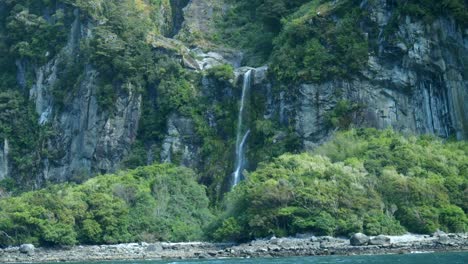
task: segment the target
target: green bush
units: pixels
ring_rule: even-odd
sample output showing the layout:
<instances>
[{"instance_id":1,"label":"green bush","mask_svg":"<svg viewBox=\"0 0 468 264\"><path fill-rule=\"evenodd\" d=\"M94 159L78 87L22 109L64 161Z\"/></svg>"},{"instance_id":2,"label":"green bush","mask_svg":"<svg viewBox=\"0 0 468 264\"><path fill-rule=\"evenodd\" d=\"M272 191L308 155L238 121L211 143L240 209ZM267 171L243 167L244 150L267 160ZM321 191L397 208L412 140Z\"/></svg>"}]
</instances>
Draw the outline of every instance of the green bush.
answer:
<instances>
[{"instance_id":1,"label":"green bush","mask_svg":"<svg viewBox=\"0 0 468 264\"><path fill-rule=\"evenodd\" d=\"M42 142L46 136L48 126L40 126L38 123L39 118L35 110L34 104L17 91L11 89L0 92L0 140L2 147L6 139L10 149L9 159L10 165L17 177L11 181L4 182L9 184L7 191L16 191L29 189L35 182L31 179L39 169L40 158Z\"/></svg>"},{"instance_id":2,"label":"green bush","mask_svg":"<svg viewBox=\"0 0 468 264\"><path fill-rule=\"evenodd\" d=\"M223 235L233 239L228 230L233 229L237 235L233 238L241 241L271 235L284 236L310 232L320 235L347 235L358 232L363 232L369 235L387 234L392 235L402 234L407 230L411 232L429 234L439 229L454 232L462 232L467 229L464 193L468 177L466 170L468 164L466 142L443 142L435 138L424 136L404 136L390 130L380 131L373 129L359 129L338 133L331 140L315 150L315 155L307 154L294 155L286 154L275 159L270 163L263 163L229 194L226 203L227 212L221 216L221 220L213 228L217 240L222 240ZM236 223L235 228L230 227L231 223Z\"/></svg>"},{"instance_id":3,"label":"green bush","mask_svg":"<svg viewBox=\"0 0 468 264\"><path fill-rule=\"evenodd\" d=\"M376 212L369 212L367 216L364 217L364 221L363 225L364 231L367 234L375 236L381 234L396 235L401 234L405 232L405 230L400 224L393 216L389 216L378 211Z\"/></svg>"},{"instance_id":4,"label":"green bush","mask_svg":"<svg viewBox=\"0 0 468 264\"><path fill-rule=\"evenodd\" d=\"M447 232L464 232L467 230L468 226L468 220L466 214L462 209L458 207L453 205L449 205L440 209L439 214L439 219L441 224Z\"/></svg>"},{"instance_id":5,"label":"green bush","mask_svg":"<svg viewBox=\"0 0 468 264\"><path fill-rule=\"evenodd\" d=\"M279 80L285 82L318 82L337 77L347 77L356 72L366 65L368 56L368 43L362 32L357 26L363 14L358 8L353 8L337 22L327 17L338 14L338 10L328 10L324 16L318 16L318 10L325 9L328 5L317 5L304 13L300 11L284 20L283 30L275 40L272 55L272 71Z\"/></svg>"},{"instance_id":6,"label":"green bush","mask_svg":"<svg viewBox=\"0 0 468 264\"><path fill-rule=\"evenodd\" d=\"M341 235L350 232L343 227L343 222L348 221L347 214L341 214L342 210L347 210L362 219L364 212L374 208L376 211L379 206L380 198L370 191L365 190L368 188L365 174L357 169L339 164L333 164L325 157L303 154L299 155L284 155L276 159L271 163L261 165L259 169L250 175L244 183L234 189L233 193L229 195L230 199L229 208L233 208L232 212L227 216L235 218L241 227L243 234L250 234L250 238L257 237L263 237L273 233L277 235L293 235L299 232L313 232L319 235ZM362 225L359 227L350 229L362 229Z\"/></svg>"},{"instance_id":7,"label":"green bush","mask_svg":"<svg viewBox=\"0 0 468 264\"><path fill-rule=\"evenodd\" d=\"M40 65L45 63L48 59L55 55L65 44L66 38L65 24L70 19L66 15L67 9L57 9L52 2L20 0L18 1L6 1L5 6L5 13L9 15L5 22L8 34L4 34L10 47L10 51L12 56L28 59ZM43 16L44 9L48 8L51 13L50 19L46 20Z\"/></svg>"},{"instance_id":8,"label":"green bush","mask_svg":"<svg viewBox=\"0 0 468 264\"><path fill-rule=\"evenodd\" d=\"M398 218L401 222L410 232L426 234L429 234L434 232L440 228L438 211L436 208L429 206L423 206L419 207L403 207L399 209L396 213Z\"/></svg>"},{"instance_id":9,"label":"green bush","mask_svg":"<svg viewBox=\"0 0 468 264\"><path fill-rule=\"evenodd\" d=\"M227 64L223 64L223 65L216 66L211 68L207 70L207 76L208 76L220 81L226 81L233 80L235 76L234 75L234 70L232 66Z\"/></svg>"},{"instance_id":10,"label":"green bush","mask_svg":"<svg viewBox=\"0 0 468 264\"><path fill-rule=\"evenodd\" d=\"M0 228L10 239L0 236L0 246L28 243L45 246L84 244L110 244L137 241L151 234L153 240L180 241L199 240L203 238L202 228L211 221L213 215L209 212L205 188L197 184L195 174L188 169L165 165L153 165L119 173L115 175L105 175L94 178L80 185L64 185L54 186L38 191L26 193L18 197L0 199Z\"/></svg>"},{"instance_id":11,"label":"green bush","mask_svg":"<svg viewBox=\"0 0 468 264\"><path fill-rule=\"evenodd\" d=\"M217 241L235 241L239 240L242 236L242 230L236 219L232 217L225 219L222 223L221 227L217 229L215 233L213 234L213 238Z\"/></svg>"},{"instance_id":12,"label":"green bush","mask_svg":"<svg viewBox=\"0 0 468 264\"><path fill-rule=\"evenodd\" d=\"M462 0L415 0L410 3L406 2L396 3L398 8L402 14L409 15L422 19L429 23L439 16L444 16L449 15L454 17L457 22L462 26L466 26L468 19L468 12L466 3Z\"/></svg>"},{"instance_id":13,"label":"green bush","mask_svg":"<svg viewBox=\"0 0 468 264\"><path fill-rule=\"evenodd\" d=\"M333 110L326 115L327 124L328 126L343 129L349 129L352 124L353 118L363 108L362 104L356 103L352 103L347 100L339 100Z\"/></svg>"}]
</instances>

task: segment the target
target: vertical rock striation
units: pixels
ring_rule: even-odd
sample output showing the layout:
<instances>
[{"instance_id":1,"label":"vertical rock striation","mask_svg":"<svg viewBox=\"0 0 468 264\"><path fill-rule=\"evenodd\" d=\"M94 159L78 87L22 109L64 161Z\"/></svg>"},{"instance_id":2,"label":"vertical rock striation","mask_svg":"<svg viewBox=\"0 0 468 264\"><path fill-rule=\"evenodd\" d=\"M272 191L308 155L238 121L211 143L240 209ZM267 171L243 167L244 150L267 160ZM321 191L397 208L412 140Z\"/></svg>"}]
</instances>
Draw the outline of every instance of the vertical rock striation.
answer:
<instances>
[{"instance_id":1,"label":"vertical rock striation","mask_svg":"<svg viewBox=\"0 0 468 264\"><path fill-rule=\"evenodd\" d=\"M308 149L326 139L332 129L327 124L327 118L341 100L358 103L363 107L351 116L353 126L368 126L382 129L390 127L399 131L423 134L432 134L445 138L453 136L460 140L468 138L468 88L466 63L468 59L467 32L448 17L440 17L431 24L425 24L408 16L392 35L383 37L383 31L393 11L383 0L375 9L370 9L370 18L377 26L381 33L377 39L370 39L378 44L377 52L370 53L368 66L357 75L347 79L332 79L319 84L299 84L300 93L294 104L296 129L303 140L304 146Z\"/></svg>"},{"instance_id":2,"label":"vertical rock striation","mask_svg":"<svg viewBox=\"0 0 468 264\"><path fill-rule=\"evenodd\" d=\"M9 174L8 156L9 152L8 140L6 139L5 138L3 144L0 144L0 180L2 180L6 178Z\"/></svg>"},{"instance_id":3,"label":"vertical rock striation","mask_svg":"<svg viewBox=\"0 0 468 264\"><path fill-rule=\"evenodd\" d=\"M117 169L121 160L127 155L136 136L141 109L141 94L134 92L139 88L127 83L118 88L118 95L112 113L107 110L100 109L96 93L98 73L91 65L84 65L81 74L79 81L69 93L65 98L62 107L58 108L53 95L53 89L59 80L57 76L61 66L75 56L79 56L79 46L80 40L92 37L92 23L79 20L80 12L75 10L75 20L72 24L69 35L67 44L58 55L45 65L36 70L36 80L30 91L30 99L34 100L39 118L38 122L42 125L50 125L56 133L48 141L46 145L49 155L42 159L42 175L38 175L39 181L66 181L72 179L81 180L98 173L110 172Z\"/></svg>"}]
</instances>

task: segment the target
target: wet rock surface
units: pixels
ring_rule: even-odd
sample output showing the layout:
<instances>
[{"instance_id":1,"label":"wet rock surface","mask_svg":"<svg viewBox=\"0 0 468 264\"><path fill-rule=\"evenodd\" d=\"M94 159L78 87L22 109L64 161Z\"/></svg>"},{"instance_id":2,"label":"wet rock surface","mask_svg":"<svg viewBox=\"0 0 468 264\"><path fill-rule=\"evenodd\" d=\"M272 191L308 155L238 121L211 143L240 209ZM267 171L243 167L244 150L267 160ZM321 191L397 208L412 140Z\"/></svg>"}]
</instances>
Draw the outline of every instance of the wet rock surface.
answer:
<instances>
[{"instance_id":1,"label":"wet rock surface","mask_svg":"<svg viewBox=\"0 0 468 264\"><path fill-rule=\"evenodd\" d=\"M387 254L396 254L426 251L468 251L468 233L462 234L446 234L439 236L417 235L367 237L372 241L384 241L383 245L352 246L349 238L343 238L306 236L298 238L275 238L263 240L257 240L242 244L194 242L186 243L135 243L112 245L90 246L77 246L67 249L53 249L37 248L30 254L21 253L20 247L11 247L0 250L0 263L50 262L65 261L129 260L172 259L204 259L227 258L274 257L329 255ZM440 243L442 237L445 243Z\"/></svg>"},{"instance_id":2,"label":"wet rock surface","mask_svg":"<svg viewBox=\"0 0 468 264\"><path fill-rule=\"evenodd\" d=\"M352 246L363 246L368 244L370 240L369 237L364 234L360 233L356 233L351 237L350 242Z\"/></svg>"},{"instance_id":3,"label":"wet rock surface","mask_svg":"<svg viewBox=\"0 0 468 264\"><path fill-rule=\"evenodd\" d=\"M374 245L389 245L391 240L390 237L385 236L381 235L375 237L371 239L370 238L369 244Z\"/></svg>"},{"instance_id":4,"label":"wet rock surface","mask_svg":"<svg viewBox=\"0 0 468 264\"><path fill-rule=\"evenodd\" d=\"M30 244L23 244L19 247L19 251L20 253L29 254L33 254L35 249L34 245Z\"/></svg>"}]
</instances>

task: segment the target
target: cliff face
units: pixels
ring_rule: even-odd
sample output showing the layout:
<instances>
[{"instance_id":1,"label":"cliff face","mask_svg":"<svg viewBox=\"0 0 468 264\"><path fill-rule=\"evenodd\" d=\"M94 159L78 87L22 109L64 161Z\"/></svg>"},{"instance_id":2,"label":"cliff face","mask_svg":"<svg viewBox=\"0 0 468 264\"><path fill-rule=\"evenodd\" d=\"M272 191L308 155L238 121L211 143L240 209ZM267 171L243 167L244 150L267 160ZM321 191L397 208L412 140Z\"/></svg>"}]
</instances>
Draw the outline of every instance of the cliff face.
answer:
<instances>
[{"instance_id":1,"label":"cliff face","mask_svg":"<svg viewBox=\"0 0 468 264\"><path fill-rule=\"evenodd\" d=\"M82 55L82 43L95 40L105 20L75 7L71 23L66 25L66 43L55 55L40 66L22 58L16 58L16 82L19 89L29 90L28 97L34 104L39 125L53 131L42 143L35 174L31 175L39 187L46 181L60 181L77 180L125 167L124 162L136 155L142 156L140 165L155 162L173 162L196 168L203 173L201 181L213 186L213 192L220 192L233 170L235 132L238 103L245 68L241 68L242 53L216 44L216 21L226 13L230 6L221 1L200 0L182 1L176 0L160 9L157 16L161 34L155 37L153 32L147 34L153 54L162 54L183 66L184 70L195 76L186 86L194 90L190 98L205 103L198 109L187 111L169 107L170 111L162 110L159 100L164 80L152 81L145 75L145 82L127 81L113 81L112 111L102 106L99 101L103 73L91 62L78 65L77 79L59 104L57 98L56 85L63 80L63 67ZM462 140L468 138L468 92L467 77L468 31L448 16L441 16L430 23L408 16L392 33L383 33L395 10L385 1L381 1L368 10L368 19L380 32L377 38L363 27L362 32L378 47L369 51L368 65L352 76L331 78L321 83L303 83L293 84L277 82L268 72L268 67L254 69L252 87L248 102L250 114L245 124L253 130L247 149L248 168L252 168L266 156L274 156L286 151L299 151L312 148L324 141L336 129L353 126L389 127L409 133L432 134L446 138L453 137ZM9 161L9 138L5 137L0 145L0 179L17 178L15 167ZM207 71L226 64L234 65L235 75L221 81ZM112 48L120 49L114 35L109 34L102 44ZM144 66L162 75L163 66L153 64ZM300 92L292 96L289 92L290 88ZM0 14L4 14L5 6L0 3ZM159 126L146 126L154 120ZM174 82L168 82L168 88L175 87ZM365 0L361 8L366 8Z\"/></svg>"},{"instance_id":2,"label":"cliff face","mask_svg":"<svg viewBox=\"0 0 468 264\"><path fill-rule=\"evenodd\" d=\"M295 118L297 131L303 139L306 146L313 146L324 139L328 133L326 116L335 109L339 101L346 100L360 105L349 117L354 125L375 127L381 129L390 127L400 131L422 134L433 134L442 138L455 137L460 140L468 138L468 92L466 63L468 59L467 31L458 25L450 17L440 17L429 25L408 16L393 34L383 37L384 28L389 22L393 10L382 1L378 9L372 9L369 18L379 26L379 38L372 40L378 43L378 52L370 54L367 66L358 74L348 79L333 79L320 84L301 84L299 88L301 95L298 99Z\"/></svg>"},{"instance_id":3,"label":"cliff face","mask_svg":"<svg viewBox=\"0 0 468 264\"><path fill-rule=\"evenodd\" d=\"M88 177L97 173L115 170L122 159L128 152L136 136L141 108L141 95L132 93L132 87L125 87L132 84L123 84L119 87L114 112L104 111L99 107L96 96L97 80L98 72L90 65L84 65L80 74L82 78L75 84L76 88L65 100L63 106L59 108L55 102L52 89L59 80L58 73L62 65L76 56L80 56L79 51L79 44L82 39L91 38L93 25L79 20L79 11L75 9L75 19L71 26L67 43L57 56L43 66L35 69L35 81L30 90L30 99L34 102L36 111L39 117L38 122L43 126L50 125L54 131L54 135L45 141L46 149L52 154L41 158L42 170L37 179L41 181L65 181L75 177Z\"/></svg>"}]
</instances>

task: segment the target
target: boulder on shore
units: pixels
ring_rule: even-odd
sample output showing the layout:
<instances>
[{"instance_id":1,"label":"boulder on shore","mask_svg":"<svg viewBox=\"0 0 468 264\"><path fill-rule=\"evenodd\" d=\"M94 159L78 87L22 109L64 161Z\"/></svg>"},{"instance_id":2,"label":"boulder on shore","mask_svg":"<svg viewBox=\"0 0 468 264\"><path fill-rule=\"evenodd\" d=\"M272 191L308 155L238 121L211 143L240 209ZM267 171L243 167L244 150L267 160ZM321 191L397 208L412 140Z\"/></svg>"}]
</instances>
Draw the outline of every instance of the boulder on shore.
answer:
<instances>
[{"instance_id":1,"label":"boulder on shore","mask_svg":"<svg viewBox=\"0 0 468 264\"><path fill-rule=\"evenodd\" d=\"M364 234L360 233L353 234L350 240L350 244L353 246L363 246L368 244L370 240L368 236Z\"/></svg>"},{"instance_id":2,"label":"boulder on shore","mask_svg":"<svg viewBox=\"0 0 468 264\"><path fill-rule=\"evenodd\" d=\"M34 245L30 244L23 244L19 247L19 251L22 253L26 254L30 254L34 253L35 248Z\"/></svg>"},{"instance_id":3,"label":"boulder on shore","mask_svg":"<svg viewBox=\"0 0 468 264\"><path fill-rule=\"evenodd\" d=\"M448 235L444 232L440 230L438 230L431 235L434 237L443 237Z\"/></svg>"},{"instance_id":4,"label":"boulder on shore","mask_svg":"<svg viewBox=\"0 0 468 264\"><path fill-rule=\"evenodd\" d=\"M386 236L382 235L380 235L371 239L369 243L371 245L382 245L382 246L386 245L390 245L390 238Z\"/></svg>"}]
</instances>

